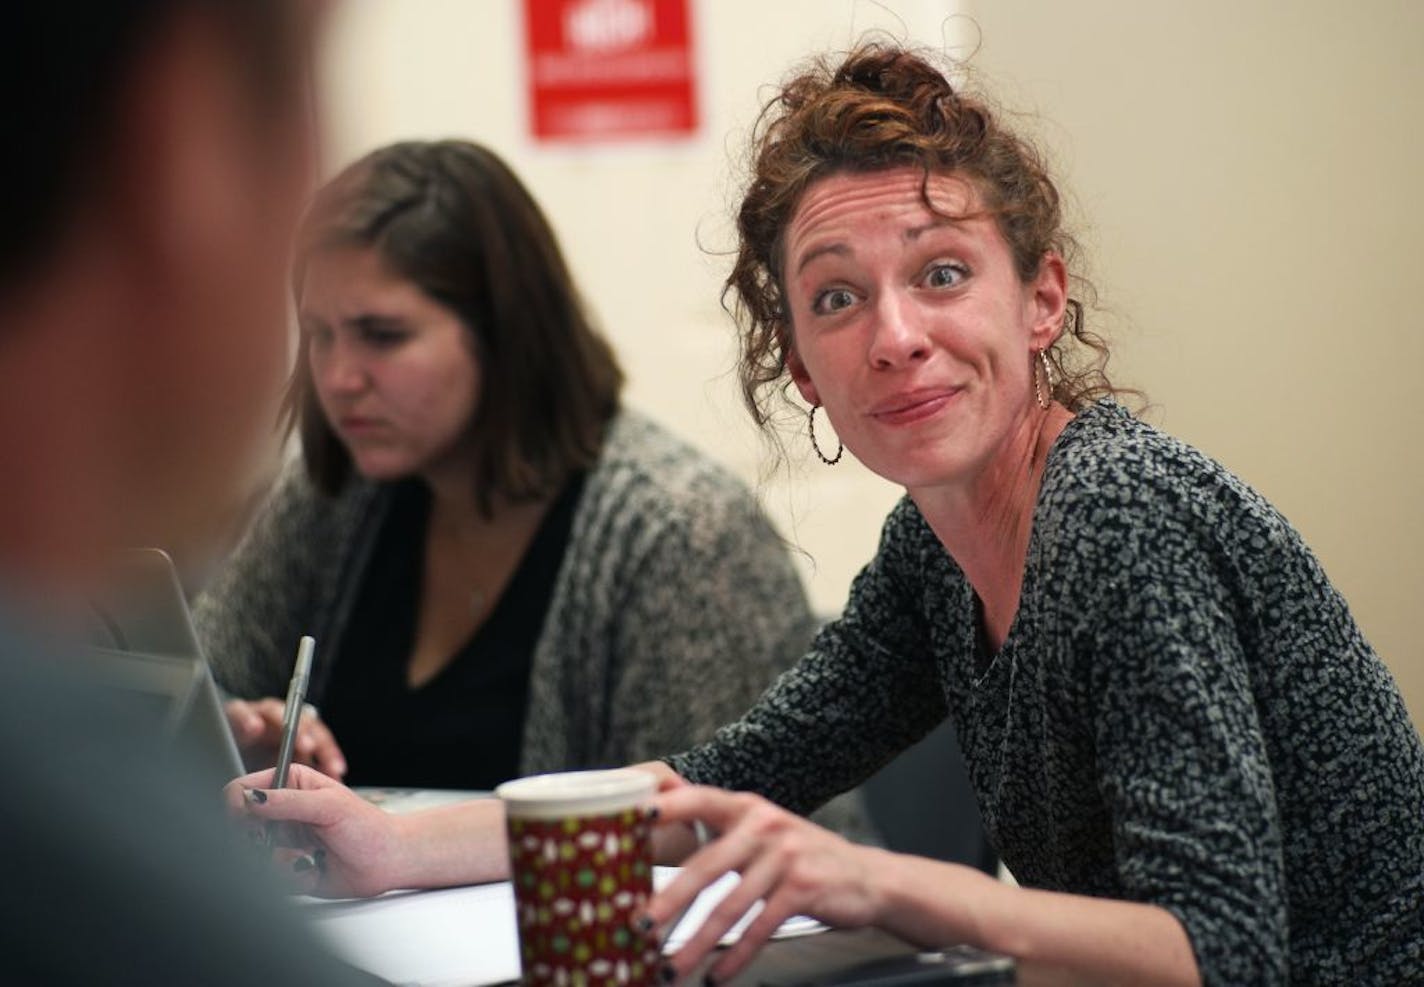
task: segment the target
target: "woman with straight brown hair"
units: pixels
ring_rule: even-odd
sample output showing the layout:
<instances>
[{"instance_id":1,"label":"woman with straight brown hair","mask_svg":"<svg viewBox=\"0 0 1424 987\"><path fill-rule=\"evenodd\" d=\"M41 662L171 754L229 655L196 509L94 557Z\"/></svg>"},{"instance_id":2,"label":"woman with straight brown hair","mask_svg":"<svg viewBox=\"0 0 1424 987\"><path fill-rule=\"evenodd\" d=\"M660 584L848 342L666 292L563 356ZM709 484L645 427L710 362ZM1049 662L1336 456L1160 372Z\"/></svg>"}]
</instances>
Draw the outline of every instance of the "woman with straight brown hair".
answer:
<instances>
[{"instance_id":1,"label":"woman with straight brown hair","mask_svg":"<svg viewBox=\"0 0 1424 987\"><path fill-rule=\"evenodd\" d=\"M321 713L306 722L298 752L325 772L358 784L484 789L523 773L621 763L681 750L745 708L805 647L813 630L807 602L782 543L748 491L732 477L640 415L619 408L622 375L609 345L587 321L550 226L518 179L493 153L470 142L395 143L358 160L320 192L306 224L294 286L303 338L289 405L303 448L235 556L195 607L198 626L218 678L235 697L228 717L254 762L271 757L298 638L310 632L319 644L311 697Z\"/></svg>"}]
</instances>

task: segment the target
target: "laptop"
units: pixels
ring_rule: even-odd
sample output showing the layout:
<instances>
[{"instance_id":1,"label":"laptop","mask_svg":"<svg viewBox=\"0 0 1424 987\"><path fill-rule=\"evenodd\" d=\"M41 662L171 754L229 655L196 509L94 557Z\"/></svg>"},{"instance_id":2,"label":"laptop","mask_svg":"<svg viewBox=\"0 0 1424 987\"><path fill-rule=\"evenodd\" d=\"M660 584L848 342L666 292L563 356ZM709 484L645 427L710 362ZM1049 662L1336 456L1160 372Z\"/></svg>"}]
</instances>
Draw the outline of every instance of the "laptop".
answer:
<instances>
[{"instance_id":1,"label":"laptop","mask_svg":"<svg viewBox=\"0 0 1424 987\"><path fill-rule=\"evenodd\" d=\"M224 712L223 701L206 662L172 558L160 549L137 549L118 556L106 596L93 602L98 625L92 649L98 679L137 701L143 714L161 720L161 728L221 784L247 772ZM357 787L355 792L390 813L403 814L489 796L486 792L375 787Z\"/></svg>"},{"instance_id":2,"label":"laptop","mask_svg":"<svg viewBox=\"0 0 1424 987\"><path fill-rule=\"evenodd\" d=\"M201 768L223 783L246 772L224 711L222 698L205 660L173 561L163 550L149 548L127 551L117 558L109 592L92 601L97 621L91 650L97 679L133 699L143 714L161 720L161 727Z\"/></svg>"}]
</instances>

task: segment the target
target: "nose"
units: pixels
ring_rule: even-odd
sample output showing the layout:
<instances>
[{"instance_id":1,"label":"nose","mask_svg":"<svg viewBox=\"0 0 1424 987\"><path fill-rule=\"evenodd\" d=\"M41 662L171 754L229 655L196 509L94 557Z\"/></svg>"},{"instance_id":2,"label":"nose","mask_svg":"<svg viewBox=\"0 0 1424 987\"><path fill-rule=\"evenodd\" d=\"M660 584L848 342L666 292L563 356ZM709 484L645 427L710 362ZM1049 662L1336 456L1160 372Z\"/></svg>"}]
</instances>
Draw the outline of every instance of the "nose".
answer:
<instances>
[{"instance_id":1,"label":"nose","mask_svg":"<svg viewBox=\"0 0 1424 987\"><path fill-rule=\"evenodd\" d=\"M882 292L875 305L873 322L867 357L872 367L878 370L902 369L927 358L930 351L930 342L921 317L907 299L892 291Z\"/></svg>"},{"instance_id":2,"label":"nose","mask_svg":"<svg viewBox=\"0 0 1424 987\"><path fill-rule=\"evenodd\" d=\"M342 340L337 339L319 353L314 352L312 356L312 369L318 388L333 397L348 397L356 395L365 389L369 382L369 374L360 355Z\"/></svg>"}]
</instances>

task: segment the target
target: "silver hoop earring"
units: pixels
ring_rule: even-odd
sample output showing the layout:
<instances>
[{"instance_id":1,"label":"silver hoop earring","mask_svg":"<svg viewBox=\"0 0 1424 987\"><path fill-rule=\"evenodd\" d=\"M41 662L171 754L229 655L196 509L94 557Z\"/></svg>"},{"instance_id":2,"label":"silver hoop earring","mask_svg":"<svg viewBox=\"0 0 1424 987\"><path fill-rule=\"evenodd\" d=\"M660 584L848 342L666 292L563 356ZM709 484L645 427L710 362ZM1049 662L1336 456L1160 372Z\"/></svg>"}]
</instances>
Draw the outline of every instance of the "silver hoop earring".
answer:
<instances>
[{"instance_id":1,"label":"silver hoop earring","mask_svg":"<svg viewBox=\"0 0 1424 987\"><path fill-rule=\"evenodd\" d=\"M1054 383L1051 365L1044 349L1039 349L1038 354L1038 363L1042 368L1042 383L1038 371L1039 367L1035 365L1033 375L1036 400L1041 409L1048 410L1051 405ZM1044 383L1047 387L1047 393L1045 396Z\"/></svg>"},{"instance_id":2,"label":"silver hoop earring","mask_svg":"<svg viewBox=\"0 0 1424 987\"><path fill-rule=\"evenodd\" d=\"M821 408L821 404L814 404L810 409L808 416L808 432L813 449L821 461L827 465L835 465L841 460L844 450L844 443L837 436L838 448L833 458L828 458L822 451L817 439L815 428L815 413Z\"/></svg>"}]
</instances>

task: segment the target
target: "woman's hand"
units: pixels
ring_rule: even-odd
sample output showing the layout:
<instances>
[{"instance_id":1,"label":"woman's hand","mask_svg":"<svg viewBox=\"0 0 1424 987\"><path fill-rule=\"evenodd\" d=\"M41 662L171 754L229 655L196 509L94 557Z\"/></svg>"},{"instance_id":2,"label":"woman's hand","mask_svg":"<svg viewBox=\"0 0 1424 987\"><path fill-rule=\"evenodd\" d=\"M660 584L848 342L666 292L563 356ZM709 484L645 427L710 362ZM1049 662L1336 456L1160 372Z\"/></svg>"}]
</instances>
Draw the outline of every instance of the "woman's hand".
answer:
<instances>
[{"instance_id":1,"label":"woman's hand","mask_svg":"<svg viewBox=\"0 0 1424 987\"><path fill-rule=\"evenodd\" d=\"M224 704L227 718L243 756L249 767L259 764L269 766L275 762L281 738L284 714L283 700L270 697L254 701L232 700ZM347 771L346 760L330 729L322 722L314 709L308 707L301 718L294 747L294 758L297 763L311 765L331 777L340 780Z\"/></svg>"},{"instance_id":2,"label":"woman's hand","mask_svg":"<svg viewBox=\"0 0 1424 987\"><path fill-rule=\"evenodd\" d=\"M680 825L659 825L652 834L653 857L656 864L672 866L679 865L698 849L698 839L689 821ZM653 775L657 780L657 793L664 793L681 788L689 787L689 783L663 761L651 761L631 765L632 769Z\"/></svg>"},{"instance_id":3,"label":"woman's hand","mask_svg":"<svg viewBox=\"0 0 1424 987\"><path fill-rule=\"evenodd\" d=\"M412 841L401 830L401 817L388 814L322 773L302 765L293 765L285 789L271 791L272 770L257 772L230 783L223 792L230 811L247 825L254 841L266 845L267 834L276 828L267 823L281 823L286 839L272 849L272 857L298 892L327 897L366 897L400 886L400 875L406 872L405 855Z\"/></svg>"},{"instance_id":4,"label":"woman's hand","mask_svg":"<svg viewBox=\"0 0 1424 987\"><path fill-rule=\"evenodd\" d=\"M833 926L856 927L874 923L879 918L880 897L873 880L876 871L872 857L882 851L855 845L755 795L731 793L707 787L683 786L665 791L656 801L660 824L702 821L721 835L688 858L679 877L650 901L646 917L666 935L666 925L679 916L700 892L730 870L741 872L741 882L711 913L705 923L668 963L679 977L687 974L709 953L723 936L759 899L766 905L734 945L707 972L712 981L721 982L739 973L785 919L803 913Z\"/></svg>"},{"instance_id":5,"label":"woman's hand","mask_svg":"<svg viewBox=\"0 0 1424 987\"><path fill-rule=\"evenodd\" d=\"M649 761L630 765L630 769L653 775L657 780L657 791L661 793L682 787L686 787L690 784L666 763L662 761Z\"/></svg>"}]
</instances>

